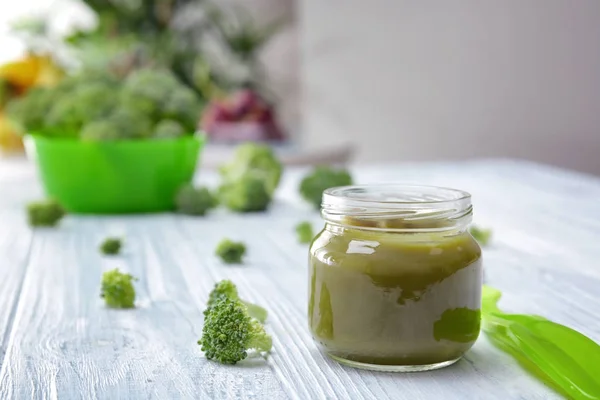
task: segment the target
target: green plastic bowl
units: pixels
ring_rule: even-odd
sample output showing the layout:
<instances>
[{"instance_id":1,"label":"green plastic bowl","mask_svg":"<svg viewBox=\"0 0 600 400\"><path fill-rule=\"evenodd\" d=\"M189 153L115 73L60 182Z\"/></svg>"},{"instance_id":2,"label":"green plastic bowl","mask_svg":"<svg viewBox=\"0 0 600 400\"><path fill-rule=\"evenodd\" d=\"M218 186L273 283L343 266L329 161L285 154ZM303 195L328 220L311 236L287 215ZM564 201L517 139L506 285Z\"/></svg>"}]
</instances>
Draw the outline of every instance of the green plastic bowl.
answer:
<instances>
[{"instance_id":1,"label":"green plastic bowl","mask_svg":"<svg viewBox=\"0 0 600 400\"><path fill-rule=\"evenodd\" d=\"M48 196L57 200L68 212L102 214L141 213L167 211L174 209L174 198L178 188L192 180L195 170L199 153L205 142L205 135L174 139L101 142L86 142L77 140L48 138L30 134L26 139L27 152L36 159L42 182Z\"/></svg>"}]
</instances>

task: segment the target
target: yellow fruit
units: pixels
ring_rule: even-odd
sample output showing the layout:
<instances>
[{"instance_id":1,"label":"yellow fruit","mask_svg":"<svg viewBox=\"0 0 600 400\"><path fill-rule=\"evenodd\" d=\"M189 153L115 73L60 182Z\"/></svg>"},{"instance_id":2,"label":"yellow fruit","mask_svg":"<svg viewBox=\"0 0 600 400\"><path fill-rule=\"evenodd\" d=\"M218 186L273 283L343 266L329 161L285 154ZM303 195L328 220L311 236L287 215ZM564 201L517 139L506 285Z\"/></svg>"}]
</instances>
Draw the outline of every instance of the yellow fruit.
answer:
<instances>
[{"instance_id":1,"label":"yellow fruit","mask_svg":"<svg viewBox=\"0 0 600 400\"><path fill-rule=\"evenodd\" d=\"M40 66L38 72L37 78L33 86L54 86L63 78L65 74L63 70L58 66L54 62L51 57L47 56L39 56Z\"/></svg>"},{"instance_id":2,"label":"yellow fruit","mask_svg":"<svg viewBox=\"0 0 600 400\"><path fill-rule=\"evenodd\" d=\"M64 77L64 71L58 66L57 66L49 55L39 55L29 54L23 59L5 64L0 67L0 80L7 82L16 90L12 93L19 95L25 93L28 89L38 86L52 86L58 83ZM19 133L2 112L0 108L0 151L7 153L18 153L23 151L23 143Z\"/></svg>"},{"instance_id":3,"label":"yellow fruit","mask_svg":"<svg viewBox=\"0 0 600 400\"><path fill-rule=\"evenodd\" d=\"M18 132L10 122L6 116L0 112L0 151L7 154L12 153L21 153L23 150L23 143L21 137Z\"/></svg>"}]
</instances>

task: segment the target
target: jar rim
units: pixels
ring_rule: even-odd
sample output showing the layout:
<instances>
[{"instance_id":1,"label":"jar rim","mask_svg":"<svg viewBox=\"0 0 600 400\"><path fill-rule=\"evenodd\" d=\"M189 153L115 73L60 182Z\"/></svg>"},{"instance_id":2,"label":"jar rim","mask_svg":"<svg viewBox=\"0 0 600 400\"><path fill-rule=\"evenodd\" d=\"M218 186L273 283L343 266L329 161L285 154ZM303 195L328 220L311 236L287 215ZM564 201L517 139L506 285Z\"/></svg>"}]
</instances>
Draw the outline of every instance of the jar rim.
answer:
<instances>
[{"instance_id":1,"label":"jar rim","mask_svg":"<svg viewBox=\"0 0 600 400\"><path fill-rule=\"evenodd\" d=\"M471 194L462 190L447 187L427 185L387 183L372 184L354 185L334 187L326 189L323 194L323 203L329 202L334 202L338 199L344 199L364 203L376 203L390 205L397 204L401 206L412 204L439 204L459 201L470 200ZM407 196L406 199L386 197L382 198L375 197L375 195L384 195L389 196L390 192ZM416 198L414 192L418 192L431 197ZM358 194L368 194L368 196L359 197ZM435 191L438 195L438 198L433 197Z\"/></svg>"},{"instance_id":2,"label":"jar rim","mask_svg":"<svg viewBox=\"0 0 600 400\"><path fill-rule=\"evenodd\" d=\"M466 191L444 187L409 184L387 184L354 185L330 188L324 191L322 199L321 213L324 219L328 222L340 225L358 225L362 228L371 224L373 229L391 229L390 225L397 225L399 230L407 231L420 230L443 230L464 226L470 222L472 213L471 195ZM351 217L350 221L345 217Z\"/></svg>"}]
</instances>

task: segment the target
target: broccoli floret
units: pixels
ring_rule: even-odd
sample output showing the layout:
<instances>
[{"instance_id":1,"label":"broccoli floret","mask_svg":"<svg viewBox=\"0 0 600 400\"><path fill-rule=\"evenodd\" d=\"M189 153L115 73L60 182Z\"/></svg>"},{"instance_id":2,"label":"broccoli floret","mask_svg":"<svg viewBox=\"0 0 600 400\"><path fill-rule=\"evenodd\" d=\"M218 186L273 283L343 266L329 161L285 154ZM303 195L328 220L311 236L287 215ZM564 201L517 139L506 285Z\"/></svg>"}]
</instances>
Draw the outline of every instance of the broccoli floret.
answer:
<instances>
[{"instance_id":1,"label":"broccoli floret","mask_svg":"<svg viewBox=\"0 0 600 400\"><path fill-rule=\"evenodd\" d=\"M218 196L221 204L233 211L240 212L253 212L266 210L271 201L271 197L268 192L263 180L254 176L248 175L236 181L224 184L219 189Z\"/></svg>"},{"instance_id":2,"label":"broccoli floret","mask_svg":"<svg viewBox=\"0 0 600 400\"><path fill-rule=\"evenodd\" d=\"M299 242L303 244L310 243L314 237L314 234L312 226L310 222L306 221L300 223L295 227L298 239Z\"/></svg>"},{"instance_id":3,"label":"broccoli floret","mask_svg":"<svg viewBox=\"0 0 600 400\"><path fill-rule=\"evenodd\" d=\"M68 76L61 80L58 85L52 88L53 92L58 96L69 95L80 87L91 84L99 84L110 87L117 88L121 81L115 76L105 71L89 71L83 71L77 74Z\"/></svg>"},{"instance_id":4,"label":"broccoli floret","mask_svg":"<svg viewBox=\"0 0 600 400\"><path fill-rule=\"evenodd\" d=\"M139 113L148 117L153 122L159 121L160 115L160 104L151 98L144 97L141 93L131 91L126 88L124 88L119 94L118 102L120 109L124 109L132 112Z\"/></svg>"},{"instance_id":5,"label":"broccoli floret","mask_svg":"<svg viewBox=\"0 0 600 400\"><path fill-rule=\"evenodd\" d=\"M216 199L206 187L200 187L196 188L190 184L182 187L177 193L175 201L177 211L184 214L201 216L206 214L207 211L217 206L217 202Z\"/></svg>"},{"instance_id":6,"label":"broccoli floret","mask_svg":"<svg viewBox=\"0 0 600 400\"><path fill-rule=\"evenodd\" d=\"M195 131L199 121L202 109L202 104L195 93L191 90L183 86L181 86L172 92L169 96L161 111L164 118L172 119L179 122L184 128L184 130L190 133Z\"/></svg>"},{"instance_id":7,"label":"broccoli floret","mask_svg":"<svg viewBox=\"0 0 600 400\"><path fill-rule=\"evenodd\" d=\"M133 285L133 281L138 280L129 274L121 273L117 268L104 273L102 277L101 292L101 297L104 299L107 306L113 308L133 308L135 299L135 289Z\"/></svg>"},{"instance_id":8,"label":"broccoli floret","mask_svg":"<svg viewBox=\"0 0 600 400\"><path fill-rule=\"evenodd\" d=\"M41 201L29 203L27 206L28 221L31 226L52 227L58 224L58 222L65 216L65 212L60 204L53 200L44 200L46 201Z\"/></svg>"},{"instance_id":9,"label":"broccoli floret","mask_svg":"<svg viewBox=\"0 0 600 400\"><path fill-rule=\"evenodd\" d=\"M95 141L104 141L134 139L140 139L148 136L151 131L150 122L147 117L139 113L124 109L119 109L110 114L108 117L102 120L93 121L85 125L82 130L80 135L82 140Z\"/></svg>"},{"instance_id":10,"label":"broccoli floret","mask_svg":"<svg viewBox=\"0 0 600 400\"><path fill-rule=\"evenodd\" d=\"M216 251L216 255L220 257L222 261L228 264L241 263L244 255L246 251L246 247L243 243L239 242L234 242L228 239L223 239L217 246Z\"/></svg>"},{"instance_id":11,"label":"broccoli floret","mask_svg":"<svg viewBox=\"0 0 600 400\"><path fill-rule=\"evenodd\" d=\"M145 97L153 99L158 103L164 102L168 97L170 91L181 86L181 85L175 76L169 70L146 68L144 69L136 70L127 77L125 83L125 89L132 92L141 94Z\"/></svg>"},{"instance_id":12,"label":"broccoli floret","mask_svg":"<svg viewBox=\"0 0 600 400\"><path fill-rule=\"evenodd\" d=\"M159 122L154 129L153 137L160 139L170 139L182 137L187 133L183 126L179 122L172 120L167 119Z\"/></svg>"},{"instance_id":13,"label":"broccoli floret","mask_svg":"<svg viewBox=\"0 0 600 400\"><path fill-rule=\"evenodd\" d=\"M492 236L492 230L479 227L475 225L472 225L469 229L469 231L474 238L483 246L484 246L488 245Z\"/></svg>"},{"instance_id":14,"label":"broccoli floret","mask_svg":"<svg viewBox=\"0 0 600 400\"><path fill-rule=\"evenodd\" d=\"M185 86L169 71L149 69L144 69L135 72L127 77L120 95L120 104L123 108L141 113L156 123L161 120L166 119L175 121L181 125L185 134L195 131L202 107L201 102L194 92ZM167 137L172 137L172 132L169 128ZM165 137L160 134L156 137Z\"/></svg>"},{"instance_id":15,"label":"broccoli floret","mask_svg":"<svg viewBox=\"0 0 600 400\"><path fill-rule=\"evenodd\" d=\"M207 310L203 313L207 315L209 308L213 305L223 296L239 301L245 305L250 316L262 323L266 321L268 314L267 310L260 306L243 300L239 298L237 287L231 280L223 280L217 283L216 282L214 289L211 291L207 305Z\"/></svg>"},{"instance_id":16,"label":"broccoli floret","mask_svg":"<svg viewBox=\"0 0 600 400\"><path fill-rule=\"evenodd\" d=\"M39 131L45 127L45 121L48 111L55 100L53 96L53 91L45 88L33 88L22 96L12 100L7 104L6 113L11 120L21 127L24 133L34 133Z\"/></svg>"},{"instance_id":17,"label":"broccoli floret","mask_svg":"<svg viewBox=\"0 0 600 400\"><path fill-rule=\"evenodd\" d=\"M45 123L46 127L67 132L79 132L85 124L93 121L100 120L108 116L116 108L116 88L100 82L93 83L83 83L75 88L73 92L68 94L64 94L54 100L55 104L49 110Z\"/></svg>"},{"instance_id":18,"label":"broccoli floret","mask_svg":"<svg viewBox=\"0 0 600 400\"><path fill-rule=\"evenodd\" d=\"M206 314L201 338L198 342L207 359L214 360L224 364L234 364L248 357L248 350L254 350L260 352L269 352L272 348L272 338L266 332L263 326L255 319L250 317L246 307L239 301L223 295L208 309Z\"/></svg>"},{"instance_id":19,"label":"broccoli floret","mask_svg":"<svg viewBox=\"0 0 600 400\"><path fill-rule=\"evenodd\" d=\"M115 140L119 139L119 127L113 122L105 120L91 122L85 125L81 132L80 137L82 140L89 141L106 141Z\"/></svg>"},{"instance_id":20,"label":"broccoli floret","mask_svg":"<svg viewBox=\"0 0 600 400\"><path fill-rule=\"evenodd\" d=\"M119 254L120 250L122 246L122 242L121 239L117 238L108 238L100 245L100 250L103 254L108 255L114 255Z\"/></svg>"},{"instance_id":21,"label":"broccoli floret","mask_svg":"<svg viewBox=\"0 0 600 400\"><path fill-rule=\"evenodd\" d=\"M299 190L302 197L316 208L320 208L323 191L331 187L351 185L352 183L352 178L348 171L341 169L336 169L325 166L318 166L302 179Z\"/></svg>"},{"instance_id":22,"label":"broccoli floret","mask_svg":"<svg viewBox=\"0 0 600 400\"><path fill-rule=\"evenodd\" d=\"M113 123L119 128L119 138L126 139L137 139L149 137L152 132L151 121L147 115L124 108L117 110L108 117L108 121Z\"/></svg>"},{"instance_id":23,"label":"broccoli floret","mask_svg":"<svg viewBox=\"0 0 600 400\"><path fill-rule=\"evenodd\" d=\"M130 74L125 81L121 96L121 103L127 108L138 111L155 118L159 117L170 96L173 91L181 86L173 74L167 71L150 69L142 69Z\"/></svg>"},{"instance_id":24,"label":"broccoli floret","mask_svg":"<svg viewBox=\"0 0 600 400\"><path fill-rule=\"evenodd\" d=\"M250 142L238 146L236 150L232 161L220 168L220 173L224 183L225 184L238 181L247 176L251 176L263 181L269 197L272 197L279 183L282 172L282 164L276 157L273 151L269 146Z\"/></svg>"},{"instance_id":25,"label":"broccoli floret","mask_svg":"<svg viewBox=\"0 0 600 400\"><path fill-rule=\"evenodd\" d=\"M65 78L54 88L36 88L28 91L24 96L9 103L8 107L9 117L27 132L42 134L46 136L69 137L78 137L82 128L88 123L105 118L117 105L116 97L119 87L116 81L105 74L92 74L87 73Z\"/></svg>"}]
</instances>

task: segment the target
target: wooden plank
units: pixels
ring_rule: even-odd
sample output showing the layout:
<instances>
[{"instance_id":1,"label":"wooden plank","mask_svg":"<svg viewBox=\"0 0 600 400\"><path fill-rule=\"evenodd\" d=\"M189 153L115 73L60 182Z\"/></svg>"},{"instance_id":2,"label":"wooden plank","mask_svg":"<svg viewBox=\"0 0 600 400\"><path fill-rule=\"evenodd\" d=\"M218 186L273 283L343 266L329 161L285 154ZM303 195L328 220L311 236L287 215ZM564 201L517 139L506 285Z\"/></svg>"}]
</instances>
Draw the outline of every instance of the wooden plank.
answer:
<instances>
[{"instance_id":1,"label":"wooden plank","mask_svg":"<svg viewBox=\"0 0 600 400\"><path fill-rule=\"evenodd\" d=\"M19 299L27 269L27 264L32 236L32 232L24 224L24 218L23 214L17 214L12 211L0 210L0 324L0 371L5 362L5 356L7 349L14 316L19 303Z\"/></svg>"}]
</instances>

